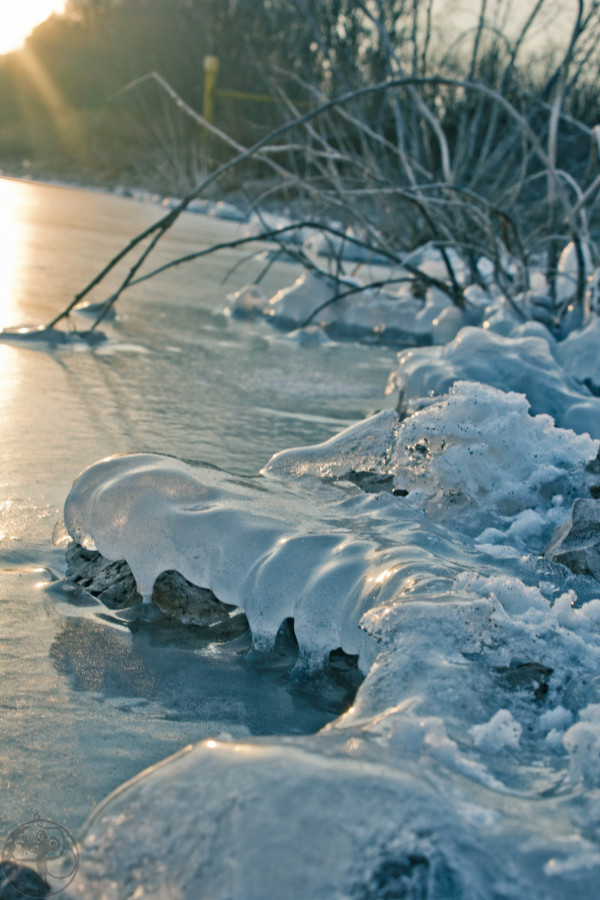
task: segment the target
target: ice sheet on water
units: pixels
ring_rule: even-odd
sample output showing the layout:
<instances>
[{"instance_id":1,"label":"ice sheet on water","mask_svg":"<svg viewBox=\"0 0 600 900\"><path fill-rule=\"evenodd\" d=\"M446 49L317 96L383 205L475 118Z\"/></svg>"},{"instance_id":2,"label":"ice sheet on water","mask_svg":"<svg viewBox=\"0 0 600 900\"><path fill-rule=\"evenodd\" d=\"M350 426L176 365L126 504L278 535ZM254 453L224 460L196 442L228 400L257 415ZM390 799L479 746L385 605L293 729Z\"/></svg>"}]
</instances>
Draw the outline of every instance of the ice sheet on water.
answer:
<instances>
[{"instance_id":1,"label":"ice sheet on water","mask_svg":"<svg viewBox=\"0 0 600 900\"><path fill-rule=\"evenodd\" d=\"M63 350L69 350L73 351L84 350L102 345L107 339L104 333L96 330L78 331L65 331L52 327L30 326L0 329L0 342L24 346L29 348L46 351Z\"/></svg>"}]
</instances>

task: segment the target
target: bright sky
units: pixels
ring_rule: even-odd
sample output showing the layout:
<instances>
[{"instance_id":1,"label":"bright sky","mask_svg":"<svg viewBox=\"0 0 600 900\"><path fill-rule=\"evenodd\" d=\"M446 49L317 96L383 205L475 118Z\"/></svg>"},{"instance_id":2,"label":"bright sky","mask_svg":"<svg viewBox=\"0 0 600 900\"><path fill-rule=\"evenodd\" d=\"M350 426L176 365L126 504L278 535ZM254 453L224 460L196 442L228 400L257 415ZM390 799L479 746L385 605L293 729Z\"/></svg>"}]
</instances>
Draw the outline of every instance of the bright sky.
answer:
<instances>
[{"instance_id":1,"label":"bright sky","mask_svg":"<svg viewBox=\"0 0 600 900\"><path fill-rule=\"evenodd\" d=\"M0 54L16 49L21 46L27 36L33 29L37 25L46 19L52 12L62 12L65 4L64 0L0 0Z\"/></svg>"}]
</instances>

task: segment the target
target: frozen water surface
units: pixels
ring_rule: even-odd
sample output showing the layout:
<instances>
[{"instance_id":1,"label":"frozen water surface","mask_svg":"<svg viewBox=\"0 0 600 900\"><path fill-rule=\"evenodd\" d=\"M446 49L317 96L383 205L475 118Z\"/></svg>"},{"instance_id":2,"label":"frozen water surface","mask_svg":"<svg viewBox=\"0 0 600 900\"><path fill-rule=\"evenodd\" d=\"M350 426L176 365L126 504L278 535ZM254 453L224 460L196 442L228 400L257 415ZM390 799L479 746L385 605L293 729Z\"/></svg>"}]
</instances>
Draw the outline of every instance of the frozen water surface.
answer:
<instances>
[{"instance_id":1,"label":"frozen water surface","mask_svg":"<svg viewBox=\"0 0 600 900\"><path fill-rule=\"evenodd\" d=\"M325 439L382 404L383 387L394 356L391 351L332 344L326 353L222 316L226 293L258 274L263 264L250 265L224 285L220 283L238 258L226 253L201 265L174 272L164 281L151 281L122 299L117 320L101 327L108 340L92 347L84 343L49 346L0 341L0 580L1 726L2 730L0 836L38 811L76 831L95 803L126 779L192 741L220 734L302 733L317 730L347 705L344 693L333 685L316 698L301 684L290 682L289 669L274 661L260 669L245 660L245 647L205 646L185 629L149 623L136 631L101 616L95 606L74 607L63 592L45 589L64 574L64 545L53 545L53 532L75 475L101 457L129 451L153 451L206 461L233 472L255 474L277 448ZM128 239L157 218L156 206L92 192L0 180L0 268L1 326L15 328L47 322ZM237 224L188 214L159 251L163 260L220 238L237 236ZM73 317L79 329L89 328L89 317ZM282 278L275 265L271 279Z\"/></svg>"},{"instance_id":2,"label":"frozen water surface","mask_svg":"<svg viewBox=\"0 0 600 900\"><path fill-rule=\"evenodd\" d=\"M560 353L538 334L528 337L504 319L502 336L454 316L446 344L394 354L383 347L288 337L260 318L224 317L225 295L248 281L247 271L229 289L218 283L237 257L226 254L206 264L158 279L124 297L104 344L75 353L73 347L43 352L0 344L9 389L5 397L2 572L4 765L8 825L40 808L77 829L95 801L145 766L178 752L127 782L98 806L82 831L82 867L67 896L74 898L282 897L427 900L597 897L600 871L600 585L591 577L573 574L540 555L555 528L568 522L572 500L588 496L599 443L594 377L568 346ZM159 573L172 568L227 603L243 607L252 632L253 652L243 640L206 645L189 628L161 623L150 605L112 614L90 596L51 581L63 568L62 549L49 539L66 495L65 524L72 537L110 559L126 559L146 600ZM14 198L13 214L27 232L27 203L53 204L52 241L76 228L83 204L89 245L105 256L150 215L147 206L82 192L0 183ZM39 320L46 303L56 309L83 279L80 258L54 272L37 294L20 269L22 304L10 325ZM165 257L192 242L232 233L235 225L186 216L159 251ZM357 660L364 679L353 700L323 665L340 649ZM382 402L387 375L396 366L391 383L403 390L404 420ZM288 264L271 270L263 295L274 295L297 277ZM282 625L293 620L298 656L281 645Z\"/></svg>"}]
</instances>

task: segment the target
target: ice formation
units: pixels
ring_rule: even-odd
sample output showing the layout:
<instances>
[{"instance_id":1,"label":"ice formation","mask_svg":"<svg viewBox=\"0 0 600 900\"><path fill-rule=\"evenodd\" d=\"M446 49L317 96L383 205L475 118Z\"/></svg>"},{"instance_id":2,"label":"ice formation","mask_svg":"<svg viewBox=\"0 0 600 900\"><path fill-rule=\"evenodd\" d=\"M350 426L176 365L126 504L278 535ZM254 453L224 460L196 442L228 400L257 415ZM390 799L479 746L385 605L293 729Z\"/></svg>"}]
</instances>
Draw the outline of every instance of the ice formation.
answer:
<instances>
[{"instance_id":1,"label":"ice formation","mask_svg":"<svg viewBox=\"0 0 600 900\"><path fill-rule=\"evenodd\" d=\"M64 509L70 535L111 559L127 558L141 591L147 595L157 574L170 568L246 611L257 650L270 648L283 621L293 618L300 649L299 667L317 668L337 646L357 655L366 678L350 711L314 737L203 742L153 768L107 799L89 823L83 845L81 875L68 896L117 898L122 883L138 885L140 898L208 893L224 898L240 890L244 897L340 897L420 896L443 899L488 897L491 883L498 897L564 897L566 872L583 897L593 897L599 862L594 840L581 822L594 821L593 800L580 798L580 781L597 790L599 776L600 716L594 675L600 662L600 590L560 588L560 570L545 570L526 552L497 559L459 530L466 509L505 529L501 539L510 541L515 522L523 550L536 546L536 531L526 514L551 525L557 509L564 515L569 505L554 498L585 491L584 465L597 454L598 441L556 427L548 415L531 416L525 397L474 383L457 383L450 392L402 421L387 409L318 446L276 453L258 479L241 479L215 469L145 453L107 459L86 470L75 483ZM361 489L360 473L393 480L394 492ZM441 525L432 500L452 515L452 530ZM148 847L161 847L149 862Z\"/></svg>"},{"instance_id":2,"label":"ice formation","mask_svg":"<svg viewBox=\"0 0 600 900\"><path fill-rule=\"evenodd\" d=\"M507 393L477 382L457 382L447 393L401 421L392 410L384 411L350 428L321 445L283 451L275 455L262 472L287 478L312 473L322 477L368 471L391 476L397 494L407 495L404 503L427 511L430 516L475 534L481 532L481 540L493 545L500 539L541 550L556 526L567 521L573 500L586 491L585 465L595 459L599 444L586 434L578 435L570 430L557 428L549 415L530 416L528 401L523 394Z\"/></svg>"},{"instance_id":3,"label":"ice formation","mask_svg":"<svg viewBox=\"0 0 600 900\"><path fill-rule=\"evenodd\" d=\"M592 501L590 474L600 439L600 400L585 385L595 388L594 323L557 342L543 324L518 322L503 299L480 286L467 289L470 307L487 328L465 327L465 317L438 292L379 299L364 316L356 297L329 305L320 313L333 327L365 334L379 322L441 344L402 351L389 389L402 391L401 413L385 409L318 445L277 452L254 479L149 453L104 459L79 476L65 504L65 522L73 539L111 559L126 559L146 599L158 574L173 569L229 604L245 609L257 653L270 650L283 623L292 619L300 651L294 677L316 677L332 650L357 654L364 680L349 711L314 736L236 740L216 737L181 751L119 789L96 810L83 836L81 873L67 897L117 900L127 893L140 899L192 896L334 900L375 900L398 897L432 900L520 900L526 896L557 900L574 891L584 900L597 897L600 872L600 681L600 583L541 556L554 530ZM331 296L332 282L307 274L267 303L257 292L243 291L232 299L231 314L265 315L295 328ZM443 259L421 259L437 273Z\"/></svg>"}]
</instances>

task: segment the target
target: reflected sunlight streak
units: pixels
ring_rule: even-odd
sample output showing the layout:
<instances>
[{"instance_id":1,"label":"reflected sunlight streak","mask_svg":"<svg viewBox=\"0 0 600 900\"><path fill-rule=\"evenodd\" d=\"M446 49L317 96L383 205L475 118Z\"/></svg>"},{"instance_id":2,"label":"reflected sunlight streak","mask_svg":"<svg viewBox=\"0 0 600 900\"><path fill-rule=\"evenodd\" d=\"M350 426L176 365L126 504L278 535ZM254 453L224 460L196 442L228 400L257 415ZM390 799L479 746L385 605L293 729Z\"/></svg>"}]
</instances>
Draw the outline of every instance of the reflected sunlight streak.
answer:
<instances>
[{"instance_id":1,"label":"reflected sunlight streak","mask_svg":"<svg viewBox=\"0 0 600 900\"><path fill-rule=\"evenodd\" d=\"M28 247L25 239L26 225L21 221L20 208L24 202L22 190L18 183L0 179L0 329L10 324L10 319L16 312L16 300L21 272L27 267Z\"/></svg>"}]
</instances>

